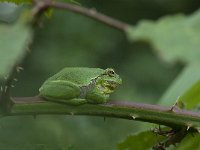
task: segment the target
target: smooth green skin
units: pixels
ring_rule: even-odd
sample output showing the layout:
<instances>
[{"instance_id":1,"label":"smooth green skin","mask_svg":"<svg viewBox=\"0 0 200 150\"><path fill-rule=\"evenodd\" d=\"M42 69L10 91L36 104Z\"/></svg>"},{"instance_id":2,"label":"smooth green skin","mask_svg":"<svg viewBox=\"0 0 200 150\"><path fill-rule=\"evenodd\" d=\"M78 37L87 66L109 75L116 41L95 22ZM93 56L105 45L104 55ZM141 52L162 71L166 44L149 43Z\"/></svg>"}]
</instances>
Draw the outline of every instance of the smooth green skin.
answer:
<instances>
[{"instance_id":1,"label":"smooth green skin","mask_svg":"<svg viewBox=\"0 0 200 150\"><path fill-rule=\"evenodd\" d=\"M98 68L92 68L77 67L73 68L65 68L56 74L45 81L39 90L40 94L40 96L47 100L75 105L78 105L88 103L99 104L107 102L109 98L110 93L114 92L115 88L122 83L122 81L120 77L116 74L112 68L105 69L105 70Z\"/></svg>"}]
</instances>

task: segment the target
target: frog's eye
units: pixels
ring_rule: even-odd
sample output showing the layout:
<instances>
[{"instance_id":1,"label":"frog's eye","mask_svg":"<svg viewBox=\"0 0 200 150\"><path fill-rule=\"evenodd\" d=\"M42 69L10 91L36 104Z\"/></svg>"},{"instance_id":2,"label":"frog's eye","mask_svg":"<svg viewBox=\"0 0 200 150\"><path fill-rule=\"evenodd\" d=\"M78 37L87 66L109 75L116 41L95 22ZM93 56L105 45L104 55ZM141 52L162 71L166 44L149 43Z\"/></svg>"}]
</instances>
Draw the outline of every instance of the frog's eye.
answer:
<instances>
[{"instance_id":1,"label":"frog's eye","mask_svg":"<svg viewBox=\"0 0 200 150\"><path fill-rule=\"evenodd\" d=\"M114 70L109 70L108 73L109 76L114 76L115 73Z\"/></svg>"},{"instance_id":2,"label":"frog's eye","mask_svg":"<svg viewBox=\"0 0 200 150\"><path fill-rule=\"evenodd\" d=\"M116 72L112 69L106 69L104 73L102 75L113 77L114 77L115 73Z\"/></svg>"}]
</instances>

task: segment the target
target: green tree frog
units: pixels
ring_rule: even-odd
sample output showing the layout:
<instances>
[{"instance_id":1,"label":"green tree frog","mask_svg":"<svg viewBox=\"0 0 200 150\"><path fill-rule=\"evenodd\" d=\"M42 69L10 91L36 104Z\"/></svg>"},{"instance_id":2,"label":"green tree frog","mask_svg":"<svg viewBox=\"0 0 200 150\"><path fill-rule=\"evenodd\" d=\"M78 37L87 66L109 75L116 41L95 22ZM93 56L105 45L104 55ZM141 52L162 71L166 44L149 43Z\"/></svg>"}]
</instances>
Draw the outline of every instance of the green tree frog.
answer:
<instances>
[{"instance_id":1,"label":"green tree frog","mask_svg":"<svg viewBox=\"0 0 200 150\"><path fill-rule=\"evenodd\" d=\"M75 67L73 68L65 68L56 74L45 81L39 90L40 94L40 96L47 100L64 103L75 105L83 104L88 103L98 104L105 103L109 100L109 96L116 88L116 87L122 83L122 79L115 72L112 68L103 69L97 68Z\"/></svg>"}]
</instances>

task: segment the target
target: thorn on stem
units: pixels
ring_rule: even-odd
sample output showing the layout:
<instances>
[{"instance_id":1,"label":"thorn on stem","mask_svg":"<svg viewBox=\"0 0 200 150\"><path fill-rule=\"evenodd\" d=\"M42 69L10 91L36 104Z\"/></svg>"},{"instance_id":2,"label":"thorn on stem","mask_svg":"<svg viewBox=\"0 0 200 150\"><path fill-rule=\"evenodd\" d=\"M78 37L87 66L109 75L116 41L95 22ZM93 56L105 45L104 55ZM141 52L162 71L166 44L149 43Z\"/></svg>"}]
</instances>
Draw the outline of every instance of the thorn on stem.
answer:
<instances>
[{"instance_id":1,"label":"thorn on stem","mask_svg":"<svg viewBox=\"0 0 200 150\"><path fill-rule=\"evenodd\" d=\"M192 126L191 124L187 124L187 126L186 130L188 131Z\"/></svg>"},{"instance_id":2,"label":"thorn on stem","mask_svg":"<svg viewBox=\"0 0 200 150\"><path fill-rule=\"evenodd\" d=\"M190 126L187 126L187 132L190 128Z\"/></svg>"},{"instance_id":3,"label":"thorn on stem","mask_svg":"<svg viewBox=\"0 0 200 150\"><path fill-rule=\"evenodd\" d=\"M24 70L22 67L18 66L16 68L17 73L20 73L20 71Z\"/></svg>"},{"instance_id":4,"label":"thorn on stem","mask_svg":"<svg viewBox=\"0 0 200 150\"><path fill-rule=\"evenodd\" d=\"M176 107L176 102L175 105L174 103L170 109L171 112L174 112L174 110Z\"/></svg>"},{"instance_id":5,"label":"thorn on stem","mask_svg":"<svg viewBox=\"0 0 200 150\"><path fill-rule=\"evenodd\" d=\"M131 117L135 120L137 118L134 116Z\"/></svg>"},{"instance_id":6,"label":"thorn on stem","mask_svg":"<svg viewBox=\"0 0 200 150\"><path fill-rule=\"evenodd\" d=\"M136 118L138 118L138 116L133 114L130 114L130 115L134 121Z\"/></svg>"},{"instance_id":7,"label":"thorn on stem","mask_svg":"<svg viewBox=\"0 0 200 150\"><path fill-rule=\"evenodd\" d=\"M171 112L175 112L173 111L177 108L179 108L179 103L180 97L179 95L175 102L170 109Z\"/></svg>"}]
</instances>

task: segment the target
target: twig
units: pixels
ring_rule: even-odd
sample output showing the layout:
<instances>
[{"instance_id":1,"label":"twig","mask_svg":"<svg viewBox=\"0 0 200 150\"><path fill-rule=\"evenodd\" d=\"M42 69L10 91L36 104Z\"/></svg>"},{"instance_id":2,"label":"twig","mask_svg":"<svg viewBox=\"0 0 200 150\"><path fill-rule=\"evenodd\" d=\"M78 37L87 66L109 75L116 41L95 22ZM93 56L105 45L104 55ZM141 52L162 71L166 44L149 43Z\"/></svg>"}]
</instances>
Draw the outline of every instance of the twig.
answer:
<instances>
[{"instance_id":1,"label":"twig","mask_svg":"<svg viewBox=\"0 0 200 150\"><path fill-rule=\"evenodd\" d=\"M103 14L99 13L94 9L89 9L79 6L71 4L57 2L55 3L51 3L49 6L51 7L63 9L69 10L73 12L78 13L91 18L101 22L112 27L117 29L120 30L124 31L128 25L120 21L114 19Z\"/></svg>"},{"instance_id":2,"label":"twig","mask_svg":"<svg viewBox=\"0 0 200 150\"><path fill-rule=\"evenodd\" d=\"M121 31L125 31L126 27L127 29L128 24L122 22L118 20L114 19L96 11L95 9L90 9L79 6L73 4L58 2L53 2L50 0L46 0L42 1L34 0L35 5L36 4L33 10L34 10L33 13L34 15L39 14L40 14L45 10L49 8L54 8L68 10L73 12L76 13L86 16L103 23L107 25L112 27Z\"/></svg>"}]
</instances>

